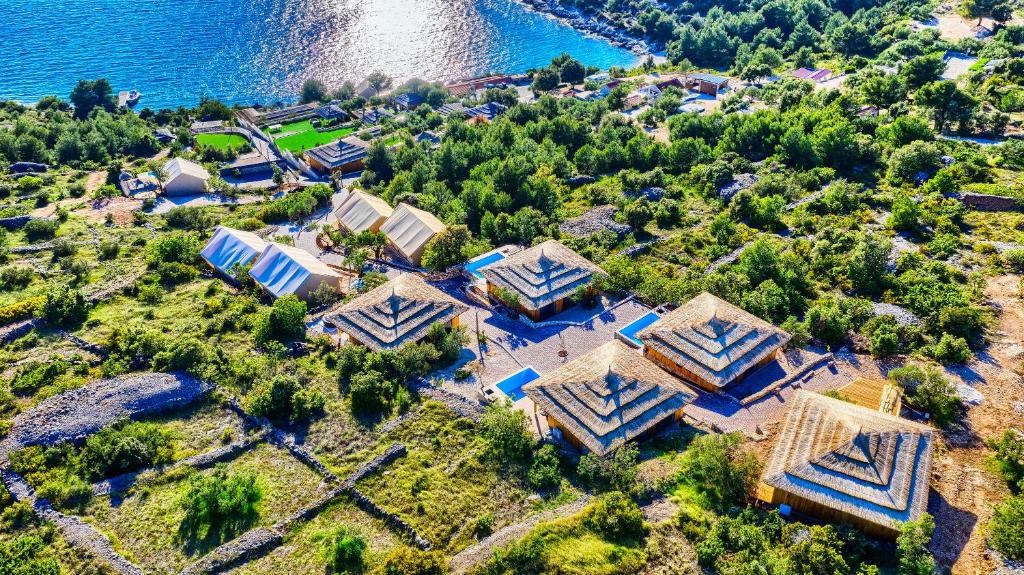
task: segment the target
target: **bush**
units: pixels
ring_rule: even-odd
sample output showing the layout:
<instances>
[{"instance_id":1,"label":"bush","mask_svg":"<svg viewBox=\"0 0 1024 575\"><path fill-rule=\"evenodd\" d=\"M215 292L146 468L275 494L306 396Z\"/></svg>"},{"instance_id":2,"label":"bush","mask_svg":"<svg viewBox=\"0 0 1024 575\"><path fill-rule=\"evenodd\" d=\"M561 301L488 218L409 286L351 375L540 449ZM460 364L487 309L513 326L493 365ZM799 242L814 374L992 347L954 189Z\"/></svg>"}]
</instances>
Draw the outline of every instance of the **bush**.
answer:
<instances>
[{"instance_id":1,"label":"bush","mask_svg":"<svg viewBox=\"0 0 1024 575\"><path fill-rule=\"evenodd\" d=\"M135 422L119 422L98 432L88 438L79 456L79 464L82 474L91 481L97 480L170 462L173 457L173 448L170 435L155 424Z\"/></svg>"},{"instance_id":2,"label":"bush","mask_svg":"<svg viewBox=\"0 0 1024 575\"><path fill-rule=\"evenodd\" d=\"M616 449L611 453L602 458L593 453L582 456L577 467L577 472L582 482L597 491L617 491L627 493L632 493L636 491L638 474L637 463L639 451L635 444L629 443Z\"/></svg>"},{"instance_id":3,"label":"bush","mask_svg":"<svg viewBox=\"0 0 1024 575\"><path fill-rule=\"evenodd\" d=\"M184 206L171 209L164 216L165 220L170 227L179 229L197 231L202 231L210 227L214 224L214 220L204 208L192 206Z\"/></svg>"},{"instance_id":4,"label":"bush","mask_svg":"<svg viewBox=\"0 0 1024 575\"><path fill-rule=\"evenodd\" d=\"M52 550L46 541L36 535L22 535L0 542L0 573L15 575L59 575L61 571L61 566L57 559L52 556ZM20 525L12 525L12 530ZM31 507L28 513L31 517Z\"/></svg>"},{"instance_id":5,"label":"bush","mask_svg":"<svg viewBox=\"0 0 1024 575\"><path fill-rule=\"evenodd\" d=\"M989 527L990 540L993 547L1008 558L1019 560L1024 559L1024 506L1024 496L1017 495L1007 499L995 507Z\"/></svg>"},{"instance_id":6,"label":"bush","mask_svg":"<svg viewBox=\"0 0 1024 575\"><path fill-rule=\"evenodd\" d=\"M623 493L617 492L612 492L598 498L596 502L587 509L584 518L584 524L593 531L600 534L608 540L620 542L636 541L641 539L647 534L647 527L644 522L643 515L636 503Z\"/></svg>"},{"instance_id":7,"label":"bush","mask_svg":"<svg viewBox=\"0 0 1024 575\"><path fill-rule=\"evenodd\" d=\"M443 556L438 551L422 551L400 545L389 552L373 572L374 575L444 575L448 573L447 563Z\"/></svg>"},{"instance_id":8,"label":"bush","mask_svg":"<svg viewBox=\"0 0 1024 575\"><path fill-rule=\"evenodd\" d=\"M201 248L198 238L193 234L181 232L174 232L162 236L148 243L146 250L146 261L149 266L155 268L164 263L174 263L191 264L197 260Z\"/></svg>"},{"instance_id":9,"label":"bush","mask_svg":"<svg viewBox=\"0 0 1024 575\"><path fill-rule=\"evenodd\" d=\"M905 522L901 529L901 532L897 539L897 555L899 562L899 575L934 575L935 561L928 548L934 529L934 521L930 515L926 514L917 520Z\"/></svg>"},{"instance_id":10,"label":"bush","mask_svg":"<svg viewBox=\"0 0 1024 575\"><path fill-rule=\"evenodd\" d=\"M931 349L931 357L943 364L960 364L968 361L974 356L967 343L963 338L954 336L948 333L944 333L941 337L939 342Z\"/></svg>"},{"instance_id":11,"label":"bush","mask_svg":"<svg viewBox=\"0 0 1024 575\"><path fill-rule=\"evenodd\" d=\"M158 284L154 283L147 283L139 286L136 291L137 299L142 303L149 305L155 305L161 302L165 293L163 288Z\"/></svg>"},{"instance_id":12,"label":"bush","mask_svg":"<svg viewBox=\"0 0 1024 575\"><path fill-rule=\"evenodd\" d=\"M361 573L365 566L365 555L367 547L367 541L359 531L351 527L341 526L322 537L324 544L321 555L329 573L337 574L346 573Z\"/></svg>"},{"instance_id":13,"label":"bush","mask_svg":"<svg viewBox=\"0 0 1024 575\"><path fill-rule=\"evenodd\" d=\"M7 291L13 291L25 288L31 281L35 273L32 268L25 266L6 266L0 269L0 290Z\"/></svg>"},{"instance_id":14,"label":"bush","mask_svg":"<svg viewBox=\"0 0 1024 575\"><path fill-rule=\"evenodd\" d=\"M209 346L194 337L186 337L173 341L167 349L156 354L153 359L153 370L166 372L173 371L187 371L198 372L202 365L212 357L213 353Z\"/></svg>"},{"instance_id":15,"label":"bush","mask_svg":"<svg viewBox=\"0 0 1024 575\"><path fill-rule=\"evenodd\" d=\"M487 406L486 411L481 420L481 434L488 446L488 450L491 455L504 460L520 462L526 459L531 451L534 440L533 436L529 430L526 416L521 410L515 409L509 401L498 401Z\"/></svg>"},{"instance_id":16,"label":"bush","mask_svg":"<svg viewBox=\"0 0 1024 575\"><path fill-rule=\"evenodd\" d=\"M91 485L76 475L68 474L64 476L46 481L38 490L38 494L49 501L56 507L62 509L79 509L91 499L92 493Z\"/></svg>"},{"instance_id":17,"label":"bush","mask_svg":"<svg viewBox=\"0 0 1024 575\"><path fill-rule=\"evenodd\" d=\"M46 296L35 296L15 303L0 307L0 325L4 325L34 316L42 310L45 305L47 300Z\"/></svg>"},{"instance_id":18,"label":"bush","mask_svg":"<svg viewBox=\"0 0 1024 575\"><path fill-rule=\"evenodd\" d=\"M257 504L262 500L262 490L258 485L255 475L247 473L228 474L226 467L219 465L210 474L196 473L191 477L184 493L178 502L184 513L178 535L189 540L203 540L212 539L218 542L230 540L253 524L258 518Z\"/></svg>"},{"instance_id":19,"label":"bush","mask_svg":"<svg viewBox=\"0 0 1024 575\"><path fill-rule=\"evenodd\" d=\"M397 387L395 383L384 378L383 374L375 370L368 370L354 374L351 378L349 386L349 392L351 404L353 411L364 414L378 413L384 410L390 403L396 392Z\"/></svg>"},{"instance_id":20,"label":"bush","mask_svg":"<svg viewBox=\"0 0 1024 575\"><path fill-rule=\"evenodd\" d=\"M10 383L10 389L16 393L26 394L33 393L46 386L52 385L56 380L70 369L70 364L63 361L52 361L44 363L33 363L21 368Z\"/></svg>"},{"instance_id":21,"label":"bush","mask_svg":"<svg viewBox=\"0 0 1024 575\"><path fill-rule=\"evenodd\" d=\"M536 489L553 489L561 483L560 462L557 449L552 444L545 444L540 448L535 456L527 477L531 485Z\"/></svg>"},{"instance_id":22,"label":"bush","mask_svg":"<svg viewBox=\"0 0 1024 575\"><path fill-rule=\"evenodd\" d=\"M29 221L22 229L28 241L34 242L53 238L59 227L60 223L54 219L48 219L34 218Z\"/></svg>"},{"instance_id":23,"label":"bush","mask_svg":"<svg viewBox=\"0 0 1024 575\"><path fill-rule=\"evenodd\" d=\"M721 509L746 499L753 488L761 466L756 456L742 449L743 437L738 432L729 434L712 434L700 436L692 442L684 453L679 480L691 484L708 499L711 504Z\"/></svg>"},{"instance_id":24,"label":"bush","mask_svg":"<svg viewBox=\"0 0 1024 575\"><path fill-rule=\"evenodd\" d=\"M160 278L161 283L166 286L174 286L189 282L195 279L199 273L197 269L189 265L177 262L164 262L159 264L157 272Z\"/></svg>"},{"instance_id":25,"label":"bush","mask_svg":"<svg viewBox=\"0 0 1024 575\"><path fill-rule=\"evenodd\" d=\"M929 413L935 423L941 427L946 427L956 419L959 414L962 405L954 385L947 380L938 370L932 367L922 368L918 366L909 366L890 370L889 375L890 379L901 386L905 390L907 404L912 407Z\"/></svg>"},{"instance_id":26,"label":"bush","mask_svg":"<svg viewBox=\"0 0 1024 575\"><path fill-rule=\"evenodd\" d=\"M292 294L277 298L268 314L264 314L254 330L257 341L263 343L271 340L286 341L302 337L305 332L305 318L307 311L307 305Z\"/></svg>"},{"instance_id":27,"label":"bush","mask_svg":"<svg viewBox=\"0 0 1024 575\"><path fill-rule=\"evenodd\" d=\"M991 459L996 472L1004 479L1015 494L1021 493L1024 489L1024 433L1014 429L1007 429L999 440L991 438L986 441L987 446L996 452Z\"/></svg>"},{"instance_id":28,"label":"bush","mask_svg":"<svg viewBox=\"0 0 1024 575\"><path fill-rule=\"evenodd\" d=\"M86 318L88 311L86 302L81 292L66 284L59 283L53 284L47 289L42 314L48 323L55 326L65 327L77 324Z\"/></svg>"},{"instance_id":29,"label":"bush","mask_svg":"<svg viewBox=\"0 0 1024 575\"><path fill-rule=\"evenodd\" d=\"M119 255L120 249L120 245L116 240L107 239L100 242L98 250L98 257L102 260L110 260L114 259Z\"/></svg>"},{"instance_id":30,"label":"bush","mask_svg":"<svg viewBox=\"0 0 1024 575\"><path fill-rule=\"evenodd\" d=\"M290 376L280 375L252 389L246 399L246 409L253 415L264 417L277 421L296 421L307 420L324 409L325 399L318 391L302 389L296 379Z\"/></svg>"}]
</instances>

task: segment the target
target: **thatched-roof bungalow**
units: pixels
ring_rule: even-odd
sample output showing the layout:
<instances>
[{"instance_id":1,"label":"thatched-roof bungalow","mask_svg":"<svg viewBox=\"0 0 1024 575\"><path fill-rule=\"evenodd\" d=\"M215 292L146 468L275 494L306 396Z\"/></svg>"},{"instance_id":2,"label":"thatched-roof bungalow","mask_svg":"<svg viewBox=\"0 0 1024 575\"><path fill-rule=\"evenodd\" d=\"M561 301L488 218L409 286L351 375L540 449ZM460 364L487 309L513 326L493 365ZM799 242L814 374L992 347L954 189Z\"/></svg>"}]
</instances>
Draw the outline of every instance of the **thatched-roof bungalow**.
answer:
<instances>
[{"instance_id":1,"label":"thatched-roof bungalow","mask_svg":"<svg viewBox=\"0 0 1024 575\"><path fill-rule=\"evenodd\" d=\"M619 445L643 436L663 423L681 419L684 407L696 397L685 385L621 342L613 340L566 364L555 371L523 386L522 390L546 415L549 427L560 431L566 440L577 447L603 456Z\"/></svg>"},{"instance_id":2,"label":"thatched-roof bungalow","mask_svg":"<svg viewBox=\"0 0 1024 575\"><path fill-rule=\"evenodd\" d=\"M793 511L834 522L848 522L875 536L895 537L904 522L919 518L926 508L935 436L930 427L840 400L801 390L795 395L758 488L757 497L771 505L787 505Z\"/></svg>"},{"instance_id":3,"label":"thatched-roof bungalow","mask_svg":"<svg viewBox=\"0 0 1024 575\"><path fill-rule=\"evenodd\" d=\"M778 352L791 338L789 334L745 311L705 291L638 333L637 337L644 345L645 355L669 371L709 391L719 391L741 380L745 376L775 359Z\"/></svg>"},{"instance_id":4,"label":"thatched-roof bungalow","mask_svg":"<svg viewBox=\"0 0 1024 575\"><path fill-rule=\"evenodd\" d=\"M432 238L445 229L445 225L436 217L430 213L411 206L405 203L400 204L380 227L380 231L386 235L390 243L405 260L416 266L420 265L425 246Z\"/></svg>"},{"instance_id":5,"label":"thatched-roof bungalow","mask_svg":"<svg viewBox=\"0 0 1024 575\"><path fill-rule=\"evenodd\" d=\"M385 200L360 190L353 190L335 211L339 229L351 234L358 234L364 231L378 232L387 218L392 215L393 210Z\"/></svg>"},{"instance_id":6,"label":"thatched-roof bungalow","mask_svg":"<svg viewBox=\"0 0 1024 575\"><path fill-rule=\"evenodd\" d=\"M394 349L422 340L432 325L437 323L458 328L460 315L467 311L469 307L428 284L416 274L406 273L364 294L329 314L327 319L348 336L353 344L363 345L375 351Z\"/></svg>"},{"instance_id":7,"label":"thatched-roof bungalow","mask_svg":"<svg viewBox=\"0 0 1024 575\"><path fill-rule=\"evenodd\" d=\"M605 274L601 268L555 240L550 240L499 260L478 270L487 282L488 292L497 297L507 291L518 297L519 310L536 322L565 310L567 300L582 286L588 286L596 275Z\"/></svg>"}]
</instances>

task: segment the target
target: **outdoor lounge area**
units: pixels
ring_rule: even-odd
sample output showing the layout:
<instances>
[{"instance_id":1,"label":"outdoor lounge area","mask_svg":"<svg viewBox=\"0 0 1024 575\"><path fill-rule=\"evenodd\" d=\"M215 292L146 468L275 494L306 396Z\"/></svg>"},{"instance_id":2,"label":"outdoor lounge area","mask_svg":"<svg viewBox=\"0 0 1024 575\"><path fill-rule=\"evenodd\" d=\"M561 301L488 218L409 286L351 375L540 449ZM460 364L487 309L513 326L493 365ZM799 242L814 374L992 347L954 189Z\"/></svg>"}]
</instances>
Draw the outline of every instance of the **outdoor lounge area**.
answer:
<instances>
[{"instance_id":1,"label":"outdoor lounge area","mask_svg":"<svg viewBox=\"0 0 1024 575\"><path fill-rule=\"evenodd\" d=\"M579 288L592 289L590 285L595 276L605 274L601 268L555 240L550 240L536 246L508 256L478 269L487 283L488 294L507 304L514 303L517 310L534 321L540 321L564 311Z\"/></svg>"},{"instance_id":2,"label":"outdoor lounge area","mask_svg":"<svg viewBox=\"0 0 1024 575\"><path fill-rule=\"evenodd\" d=\"M663 423L680 420L686 405L695 398L695 394L672 376L621 342L613 340L566 364L560 368L525 385L522 390L546 416L548 427L575 447L603 456L623 443L640 438Z\"/></svg>"},{"instance_id":3,"label":"outdoor lounge area","mask_svg":"<svg viewBox=\"0 0 1024 575\"><path fill-rule=\"evenodd\" d=\"M751 314L705 291L637 333L635 337L643 343L645 356L672 373L708 391L721 391L739 382L747 375L773 361L790 338L789 334Z\"/></svg>"},{"instance_id":4,"label":"outdoor lounge area","mask_svg":"<svg viewBox=\"0 0 1024 575\"><path fill-rule=\"evenodd\" d=\"M328 314L327 319L349 338L349 344L363 345L374 351L395 349L422 340L434 323L458 328L460 315L467 311L469 307L428 284L416 274L406 273L360 296Z\"/></svg>"},{"instance_id":5,"label":"outdoor lounge area","mask_svg":"<svg viewBox=\"0 0 1024 575\"><path fill-rule=\"evenodd\" d=\"M852 523L870 535L894 538L904 522L918 519L926 511L935 434L932 428L871 409L811 392L799 391L792 402L757 490L757 498L769 504L783 506L784 515L794 511L827 521Z\"/></svg>"}]
</instances>

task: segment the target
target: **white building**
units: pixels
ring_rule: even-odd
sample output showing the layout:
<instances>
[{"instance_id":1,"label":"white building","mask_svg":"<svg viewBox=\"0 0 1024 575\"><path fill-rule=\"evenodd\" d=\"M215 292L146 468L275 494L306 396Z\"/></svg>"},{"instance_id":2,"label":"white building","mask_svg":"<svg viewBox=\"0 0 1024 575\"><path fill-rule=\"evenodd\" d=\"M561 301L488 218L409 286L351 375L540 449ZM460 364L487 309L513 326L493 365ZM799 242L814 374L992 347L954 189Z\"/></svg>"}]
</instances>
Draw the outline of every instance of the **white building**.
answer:
<instances>
[{"instance_id":1,"label":"white building","mask_svg":"<svg viewBox=\"0 0 1024 575\"><path fill-rule=\"evenodd\" d=\"M425 246L432 238L445 229L445 225L431 213L413 207L402 202L380 227L380 231L386 235L390 243L402 256L405 260L416 266L420 265Z\"/></svg>"},{"instance_id":2,"label":"white building","mask_svg":"<svg viewBox=\"0 0 1024 575\"><path fill-rule=\"evenodd\" d=\"M200 254L207 263L222 274L233 277L236 266L246 266L250 264L264 252L270 244L255 234L222 226L218 226L211 238Z\"/></svg>"},{"instance_id":3,"label":"white building","mask_svg":"<svg viewBox=\"0 0 1024 575\"><path fill-rule=\"evenodd\" d=\"M164 169L166 176L163 185L165 195L172 197L187 196L203 194L207 191L207 183L211 176L202 166L182 158L174 158L165 164Z\"/></svg>"},{"instance_id":4,"label":"white building","mask_svg":"<svg viewBox=\"0 0 1024 575\"><path fill-rule=\"evenodd\" d=\"M383 199L359 190L353 190L334 212L340 229L351 234L358 234L364 231L377 232L388 217L392 215L393 210Z\"/></svg>"}]
</instances>

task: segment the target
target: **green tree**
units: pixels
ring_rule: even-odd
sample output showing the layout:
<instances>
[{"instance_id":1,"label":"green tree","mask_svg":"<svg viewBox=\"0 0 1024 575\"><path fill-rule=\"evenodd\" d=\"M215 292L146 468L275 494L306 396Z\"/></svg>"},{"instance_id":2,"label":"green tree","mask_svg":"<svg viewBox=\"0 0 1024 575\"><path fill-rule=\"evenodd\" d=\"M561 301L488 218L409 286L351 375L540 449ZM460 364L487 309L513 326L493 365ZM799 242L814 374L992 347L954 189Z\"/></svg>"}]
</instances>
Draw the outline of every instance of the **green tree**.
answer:
<instances>
[{"instance_id":1,"label":"green tree","mask_svg":"<svg viewBox=\"0 0 1024 575\"><path fill-rule=\"evenodd\" d=\"M701 436L693 440L684 453L678 480L691 484L707 498L710 504L720 509L743 502L751 492L760 470L760 464L756 456L744 450L742 433L710 434Z\"/></svg>"},{"instance_id":2,"label":"green tree","mask_svg":"<svg viewBox=\"0 0 1024 575\"><path fill-rule=\"evenodd\" d=\"M886 276L889 256L892 249L892 243L880 235L868 233L861 236L849 257L848 270L848 275L855 289L862 295L879 295L886 287L887 281Z\"/></svg>"},{"instance_id":3,"label":"green tree","mask_svg":"<svg viewBox=\"0 0 1024 575\"><path fill-rule=\"evenodd\" d=\"M916 90L927 84L938 80L945 68L945 64L941 52L914 58L905 63L900 70L900 75L906 87L910 90Z\"/></svg>"},{"instance_id":4,"label":"green tree","mask_svg":"<svg viewBox=\"0 0 1024 575\"><path fill-rule=\"evenodd\" d=\"M481 434L487 443L489 452L494 456L510 461L523 461L529 456L534 440L528 426L526 415L520 410L513 408L510 401L503 402L499 401L489 404L481 420Z\"/></svg>"},{"instance_id":5,"label":"green tree","mask_svg":"<svg viewBox=\"0 0 1024 575\"><path fill-rule=\"evenodd\" d=\"M321 557L331 574L360 573L365 569L365 556L368 545L366 539L359 530L346 526L341 526L335 528L327 534L319 536L322 541Z\"/></svg>"},{"instance_id":6,"label":"green tree","mask_svg":"<svg viewBox=\"0 0 1024 575\"><path fill-rule=\"evenodd\" d=\"M393 82L393 79L382 71L373 71L366 79L367 84L374 89L374 95L379 95L381 91L390 88Z\"/></svg>"},{"instance_id":7,"label":"green tree","mask_svg":"<svg viewBox=\"0 0 1024 575\"><path fill-rule=\"evenodd\" d=\"M46 298L43 308L43 316L50 325L65 327L76 325L86 318L88 311L88 306L81 292L64 283L54 283L49 286L45 294Z\"/></svg>"},{"instance_id":8,"label":"green tree","mask_svg":"<svg viewBox=\"0 0 1024 575\"><path fill-rule=\"evenodd\" d=\"M932 419L938 426L943 427L947 426L955 420L959 414L962 405L954 385L942 375L940 371L933 367L922 367L914 365L894 369L889 372L889 378L905 390L906 403L913 408L922 410L930 414Z\"/></svg>"},{"instance_id":9,"label":"green tree","mask_svg":"<svg viewBox=\"0 0 1024 575\"><path fill-rule=\"evenodd\" d=\"M894 198L891 215L887 222L887 226L892 229L904 231L916 231L919 225L919 221L921 216L920 208L913 198L906 194L899 194Z\"/></svg>"},{"instance_id":10,"label":"green tree","mask_svg":"<svg viewBox=\"0 0 1024 575\"><path fill-rule=\"evenodd\" d=\"M1015 429L1006 429L1000 439L990 438L986 440L987 446L995 452L991 458L993 467L1008 484L1014 493L1024 492L1024 433Z\"/></svg>"},{"instance_id":11,"label":"green tree","mask_svg":"<svg viewBox=\"0 0 1024 575\"><path fill-rule=\"evenodd\" d=\"M259 516L258 505L264 493L258 484L256 476L250 473L239 473L229 474L225 466L219 464L211 473L194 473L190 478L183 494L178 501L184 515L179 530L179 536L187 541L199 541L211 539L220 542L232 539L253 524Z\"/></svg>"},{"instance_id":12,"label":"green tree","mask_svg":"<svg viewBox=\"0 0 1024 575\"><path fill-rule=\"evenodd\" d=\"M935 567L934 559L928 548L935 527L933 518L925 513L919 520L905 522L897 539L897 556L899 563L899 575L934 575Z\"/></svg>"},{"instance_id":13,"label":"green tree","mask_svg":"<svg viewBox=\"0 0 1024 575\"><path fill-rule=\"evenodd\" d=\"M269 312L264 315L255 328L255 334L258 341L265 342L273 339L281 341L302 338L305 333L305 318L307 311L307 305L293 294L288 294L277 299Z\"/></svg>"},{"instance_id":14,"label":"green tree","mask_svg":"<svg viewBox=\"0 0 1024 575\"><path fill-rule=\"evenodd\" d=\"M550 67L540 69L534 74L533 81L531 85L531 89L536 92L546 92L555 89L558 85L560 79L558 71Z\"/></svg>"},{"instance_id":15,"label":"green tree","mask_svg":"<svg viewBox=\"0 0 1024 575\"><path fill-rule=\"evenodd\" d=\"M1010 497L995 507L989 527L989 537L993 547L1008 558L1019 560L1024 558L1024 505L1024 496L1019 495Z\"/></svg>"},{"instance_id":16,"label":"green tree","mask_svg":"<svg viewBox=\"0 0 1024 575\"><path fill-rule=\"evenodd\" d=\"M113 90L109 82L105 78L94 80L79 80L71 93L69 98L75 109L75 117L81 119L87 118L93 110L97 108L108 111L113 111L116 103L113 97Z\"/></svg>"},{"instance_id":17,"label":"green tree","mask_svg":"<svg viewBox=\"0 0 1024 575\"><path fill-rule=\"evenodd\" d=\"M302 85L300 92L300 103L307 103L324 102L329 99L327 87L322 81L315 79L307 79Z\"/></svg>"},{"instance_id":18,"label":"green tree","mask_svg":"<svg viewBox=\"0 0 1024 575\"><path fill-rule=\"evenodd\" d=\"M532 486L537 489L552 489L559 486L561 480L560 465L557 448L553 445L549 444L545 444L540 448L535 456L530 468L528 476L529 481Z\"/></svg>"}]
</instances>

